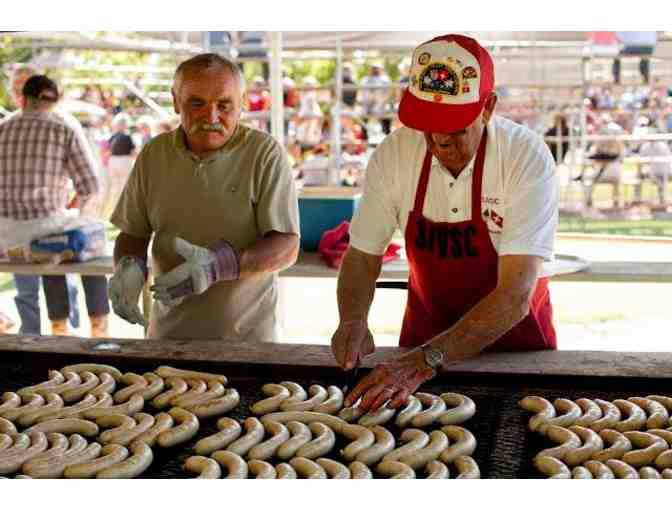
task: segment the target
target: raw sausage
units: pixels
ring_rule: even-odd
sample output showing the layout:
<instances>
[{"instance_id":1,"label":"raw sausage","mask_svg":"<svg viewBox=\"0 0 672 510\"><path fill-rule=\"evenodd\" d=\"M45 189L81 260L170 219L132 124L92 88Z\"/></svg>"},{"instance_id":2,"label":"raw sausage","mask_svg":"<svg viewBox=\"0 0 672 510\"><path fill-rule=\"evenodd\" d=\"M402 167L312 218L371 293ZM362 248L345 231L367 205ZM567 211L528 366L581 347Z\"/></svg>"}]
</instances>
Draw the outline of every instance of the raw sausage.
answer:
<instances>
[{"instance_id":1,"label":"raw sausage","mask_svg":"<svg viewBox=\"0 0 672 510\"><path fill-rule=\"evenodd\" d=\"M143 397L144 400L148 401L154 398L164 390L165 384L164 379L151 372L142 374L148 384L142 391L138 392L139 395Z\"/></svg>"},{"instance_id":2,"label":"raw sausage","mask_svg":"<svg viewBox=\"0 0 672 510\"><path fill-rule=\"evenodd\" d=\"M311 441L312 437L312 432L308 426L298 421L289 421L286 425L292 437L279 447L276 453L277 457L284 460L288 460L295 456L296 452L304 445Z\"/></svg>"},{"instance_id":3,"label":"raw sausage","mask_svg":"<svg viewBox=\"0 0 672 510\"><path fill-rule=\"evenodd\" d=\"M178 407L173 407L168 414L170 414L178 425L160 433L157 437L157 444L165 448L174 446L186 442L195 436L198 432L200 424L197 417L188 411Z\"/></svg>"},{"instance_id":4,"label":"raw sausage","mask_svg":"<svg viewBox=\"0 0 672 510\"><path fill-rule=\"evenodd\" d=\"M309 425L309 427L315 437L309 442L299 448L296 453L296 457L302 457L310 459L314 459L327 454L333 449L336 441L336 437L332 429L320 422L314 422Z\"/></svg>"},{"instance_id":5,"label":"raw sausage","mask_svg":"<svg viewBox=\"0 0 672 510\"><path fill-rule=\"evenodd\" d=\"M566 428L553 425L549 425L546 430L546 434L549 439L561 445L545 449L538 453L536 457L553 457L560 460L564 460L565 455L570 451L581 446L581 439L572 431Z\"/></svg>"},{"instance_id":6,"label":"raw sausage","mask_svg":"<svg viewBox=\"0 0 672 510\"><path fill-rule=\"evenodd\" d=\"M348 468L351 474L351 479L372 479L373 476L370 470L366 465L358 461L354 461L349 464Z\"/></svg>"},{"instance_id":7,"label":"raw sausage","mask_svg":"<svg viewBox=\"0 0 672 510\"><path fill-rule=\"evenodd\" d=\"M374 411L371 411L359 418L358 423L363 426L370 427L386 423L393 418L396 412L396 409L388 408L387 404Z\"/></svg>"},{"instance_id":8,"label":"raw sausage","mask_svg":"<svg viewBox=\"0 0 672 510\"><path fill-rule=\"evenodd\" d=\"M348 468L344 465L339 462L330 459L324 458L319 458L315 461L324 469L330 479L351 479L351 474Z\"/></svg>"},{"instance_id":9,"label":"raw sausage","mask_svg":"<svg viewBox=\"0 0 672 510\"><path fill-rule=\"evenodd\" d=\"M137 442L131 448L132 455L126 459L112 466L97 472L96 478L121 479L126 479L135 478L139 476L149 468L153 460L153 453L150 447L143 442Z\"/></svg>"},{"instance_id":10,"label":"raw sausage","mask_svg":"<svg viewBox=\"0 0 672 510\"><path fill-rule=\"evenodd\" d=\"M637 449L625 453L621 459L623 461L634 467L640 467L652 464L657 457L668 448L667 442L659 436L643 432L635 431L627 431L623 433Z\"/></svg>"},{"instance_id":11,"label":"raw sausage","mask_svg":"<svg viewBox=\"0 0 672 510\"><path fill-rule=\"evenodd\" d=\"M427 393L418 392L415 395L426 408L426 409L414 416L411 420L411 425L416 428L420 428L428 426L435 422L446 409L446 402L438 396Z\"/></svg>"},{"instance_id":12,"label":"raw sausage","mask_svg":"<svg viewBox=\"0 0 672 510\"><path fill-rule=\"evenodd\" d=\"M343 393L339 387L331 385L327 388L328 394L328 398L322 403L315 407L313 411L333 415L337 413L342 409L344 397Z\"/></svg>"},{"instance_id":13,"label":"raw sausage","mask_svg":"<svg viewBox=\"0 0 672 510\"><path fill-rule=\"evenodd\" d=\"M115 465L123 461L129 456L129 452L127 448L123 446L115 444L110 444L103 447L100 453L100 457L92 461L69 465L65 470L63 474L65 478L85 479L95 477L98 472Z\"/></svg>"},{"instance_id":14,"label":"raw sausage","mask_svg":"<svg viewBox=\"0 0 672 510\"><path fill-rule=\"evenodd\" d=\"M581 464L592 457L596 453L602 450L604 446L602 438L594 431L585 427L574 425L568 428L582 439L583 445L577 448L570 449L564 456L564 462L570 466L575 466Z\"/></svg>"},{"instance_id":15,"label":"raw sausage","mask_svg":"<svg viewBox=\"0 0 672 510\"><path fill-rule=\"evenodd\" d=\"M238 421L227 417L224 417L218 420L217 425L219 432L198 441L195 446L195 450L198 455L208 455L214 451L224 448L239 437L242 433L242 429Z\"/></svg>"},{"instance_id":16,"label":"raw sausage","mask_svg":"<svg viewBox=\"0 0 672 510\"><path fill-rule=\"evenodd\" d=\"M156 374L165 379L172 377L178 377L184 379L198 379L207 381L211 380L215 380L226 386L228 383L228 379L223 375L194 371L179 369L168 366L160 366L155 372Z\"/></svg>"},{"instance_id":17,"label":"raw sausage","mask_svg":"<svg viewBox=\"0 0 672 510\"><path fill-rule=\"evenodd\" d=\"M603 414L603 417L591 423L588 427L595 431L599 432L604 429L613 429L619 421L621 417L621 413L618 407L611 403L611 402L599 399L594 399L595 403L600 407Z\"/></svg>"},{"instance_id":18,"label":"raw sausage","mask_svg":"<svg viewBox=\"0 0 672 510\"><path fill-rule=\"evenodd\" d=\"M450 475L448 467L442 462L438 460L430 461L426 466L427 475L428 473L427 479L448 479Z\"/></svg>"},{"instance_id":19,"label":"raw sausage","mask_svg":"<svg viewBox=\"0 0 672 510\"><path fill-rule=\"evenodd\" d=\"M256 418L250 417L245 420L244 424L246 432L247 433L229 445L226 450L242 457L254 446L260 443L264 437L264 425Z\"/></svg>"},{"instance_id":20,"label":"raw sausage","mask_svg":"<svg viewBox=\"0 0 672 510\"><path fill-rule=\"evenodd\" d=\"M535 432L539 430L550 419L556 417L556 412L554 406L547 400L542 397L536 396L528 396L519 401L519 406L528 411L536 414L529 419L528 426L530 431Z\"/></svg>"},{"instance_id":21,"label":"raw sausage","mask_svg":"<svg viewBox=\"0 0 672 510\"><path fill-rule=\"evenodd\" d=\"M637 471L632 467L628 464L620 460L614 459L608 459L605 463L613 472L616 478L623 479L639 479L639 475Z\"/></svg>"},{"instance_id":22,"label":"raw sausage","mask_svg":"<svg viewBox=\"0 0 672 510\"><path fill-rule=\"evenodd\" d=\"M248 458L252 460L266 460L274 456L280 445L281 445L289 439L289 432L285 425L277 422L267 421L263 425L266 430L271 436L270 438L252 447L248 453Z\"/></svg>"},{"instance_id":23,"label":"raw sausage","mask_svg":"<svg viewBox=\"0 0 672 510\"><path fill-rule=\"evenodd\" d=\"M310 386L309 391L311 398L299 402L287 403L287 399L281 403L280 408L285 411L312 411L317 406L323 403L327 398L327 392L325 388L315 384Z\"/></svg>"},{"instance_id":24,"label":"raw sausage","mask_svg":"<svg viewBox=\"0 0 672 510\"><path fill-rule=\"evenodd\" d=\"M143 376L134 373L128 372L121 377L121 382L127 386L119 390L114 395L114 400L116 404L121 404L127 401L135 394L141 392L147 388L149 382Z\"/></svg>"},{"instance_id":25,"label":"raw sausage","mask_svg":"<svg viewBox=\"0 0 672 510\"><path fill-rule=\"evenodd\" d=\"M367 428L360 425L348 424L342 427L340 433L353 440L353 441L341 451L341 455L348 461L353 461L360 452L373 445L375 441L375 437L372 431Z\"/></svg>"},{"instance_id":26,"label":"raw sausage","mask_svg":"<svg viewBox=\"0 0 672 510\"><path fill-rule=\"evenodd\" d=\"M422 411L422 404L418 398L412 395L411 395L406 405L403 410L398 413L395 423L399 428L404 428L409 425L412 419L418 414Z\"/></svg>"},{"instance_id":27,"label":"raw sausage","mask_svg":"<svg viewBox=\"0 0 672 510\"><path fill-rule=\"evenodd\" d=\"M449 440L445 433L441 430L436 430L431 432L429 436L430 440L427 446L413 453L404 456L400 458L400 462L404 463L415 469L422 468L428 463L439 458L439 457L449 445ZM457 427L455 426L447 426L442 428Z\"/></svg>"},{"instance_id":28,"label":"raw sausage","mask_svg":"<svg viewBox=\"0 0 672 510\"><path fill-rule=\"evenodd\" d=\"M385 475L392 479L415 479L415 473L414 469L404 462L396 461L383 461L376 467L376 471L381 474Z\"/></svg>"},{"instance_id":29,"label":"raw sausage","mask_svg":"<svg viewBox=\"0 0 672 510\"><path fill-rule=\"evenodd\" d=\"M96 406L85 410L80 413L83 418L88 419L96 419L102 416L113 414L118 414L133 415L141 411L144 406L144 400L140 395L135 394L125 403L113 406L102 408Z\"/></svg>"},{"instance_id":30,"label":"raw sausage","mask_svg":"<svg viewBox=\"0 0 672 510\"><path fill-rule=\"evenodd\" d=\"M480 479L480 470L477 464L473 458L469 456L460 456L455 459L454 463L457 468L459 474L455 479Z\"/></svg>"},{"instance_id":31,"label":"raw sausage","mask_svg":"<svg viewBox=\"0 0 672 510\"><path fill-rule=\"evenodd\" d=\"M154 445L159 434L172 428L174 423L173 417L169 414L163 412L156 415L155 418L154 425L146 431L135 438L131 444L131 450L136 442L143 442L152 447Z\"/></svg>"},{"instance_id":32,"label":"raw sausage","mask_svg":"<svg viewBox=\"0 0 672 510\"><path fill-rule=\"evenodd\" d=\"M237 390L233 388L225 389L224 395L220 397L208 401L187 406L186 409L200 418L208 418L220 416L235 408L240 403L240 396Z\"/></svg>"},{"instance_id":33,"label":"raw sausage","mask_svg":"<svg viewBox=\"0 0 672 510\"><path fill-rule=\"evenodd\" d=\"M371 465L376 463L393 450L395 446L395 440L393 435L388 430L381 426L377 425L372 428L376 441L372 446L362 451L356 456L355 460L363 463L367 465Z\"/></svg>"},{"instance_id":34,"label":"raw sausage","mask_svg":"<svg viewBox=\"0 0 672 510\"><path fill-rule=\"evenodd\" d=\"M612 458L621 459L624 454L632 449L632 445L629 439L621 433L612 429L602 429L599 434L605 444L609 444L610 447L594 453L591 458L594 460L602 462Z\"/></svg>"},{"instance_id":35,"label":"raw sausage","mask_svg":"<svg viewBox=\"0 0 672 510\"><path fill-rule=\"evenodd\" d=\"M460 425L473 417L476 412L476 405L472 399L464 395L456 393L443 393L439 397L451 408L439 415L438 420L442 425Z\"/></svg>"},{"instance_id":36,"label":"raw sausage","mask_svg":"<svg viewBox=\"0 0 672 510\"><path fill-rule=\"evenodd\" d=\"M285 423L289 421L298 421L307 424L317 421L323 423L328 426L337 433L342 433L343 428L348 425L347 422L340 418L335 416L307 411L305 412L282 412L272 413L264 416L260 421L276 421L281 423Z\"/></svg>"},{"instance_id":37,"label":"raw sausage","mask_svg":"<svg viewBox=\"0 0 672 510\"><path fill-rule=\"evenodd\" d=\"M275 468L271 464L267 462L262 460L255 459L248 461L248 469L249 473L253 474L255 479L273 479L277 478L277 474Z\"/></svg>"},{"instance_id":38,"label":"raw sausage","mask_svg":"<svg viewBox=\"0 0 672 510\"><path fill-rule=\"evenodd\" d=\"M666 426L669 420L669 414L664 405L652 399L637 397L630 397L628 400L639 406L641 408L645 410L648 416L646 423L646 429L658 429Z\"/></svg>"},{"instance_id":39,"label":"raw sausage","mask_svg":"<svg viewBox=\"0 0 672 510\"><path fill-rule=\"evenodd\" d=\"M241 456L231 451L226 451L220 450L214 452L211 457L227 469L229 475L224 478L229 479L246 479L248 475L248 468L247 463L243 460Z\"/></svg>"},{"instance_id":40,"label":"raw sausage","mask_svg":"<svg viewBox=\"0 0 672 510\"><path fill-rule=\"evenodd\" d=\"M282 402L290 396L290 391L283 385L270 383L264 385L262 388L262 392L270 397L259 401L252 405L250 409L255 415L264 415L278 410Z\"/></svg>"},{"instance_id":41,"label":"raw sausage","mask_svg":"<svg viewBox=\"0 0 672 510\"><path fill-rule=\"evenodd\" d=\"M81 379L81 384L75 388L63 392L62 397L64 401L69 403L78 401L84 397L88 393L94 390L100 383L98 376L91 372L85 371L80 374Z\"/></svg>"},{"instance_id":42,"label":"raw sausage","mask_svg":"<svg viewBox=\"0 0 672 510\"><path fill-rule=\"evenodd\" d=\"M29 435L31 445L29 447L16 452L13 454L7 454L11 449L0 452L0 475L12 473L19 471L24 463L38 455L46 450L48 446L47 438L45 434L40 432L31 432Z\"/></svg>"},{"instance_id":43,"label":"raw sausage","mask_svg":"<svg viewBox=\"0 0 672 510\"><path fill-rule=\"evenodd\" d=\"M594 422L602 417L602 409L593 401L586 398L581 398L576 400L576 404L580 407L583 412L582 416L577 419L574 424L580 426L587 427Z\"/></svg>"},{"instance_id":44,"label":"raw sausage","mask_svg":"<svg viewBox=\"0 0 672 510\"><path fill-rule=\"evenodd\" d=\"M326 471L318 464L312 460L300 457L295 457L288 462L300 476L301 474L304 478L311 479L327 479Z\"/></svg>"},{"instance_id":45,"label":"raw sausage","mask_svg":"<svg viewBox=\"0 0 672 510\"><path fill-rule=\"evenodd\" d=\"M441 461L447 464L452 463L458 456L471 456L475 450L477 445L476 439L472 433L463 427L452 425L441 427L441 430L453 444L446 448L441 454Z\"/></svg>"},{"instance_id":46,"label":"raw sausage","mask_svg":"<svg viewBox=\"0 0 672 510\"><path fill-rule=\"evenodd\" d=\"M165 386L170 388L172 388L156 396L152 401L152 406L158 409L163 409L169 406L172 399L186 392L188 388L187 382L184 379L176 377L170 377L165 379Z\"/></svg>"},{"instance_id":47,"label":"raw sausage","mask_svg":"<svg viewBox=\"0 0 672 510\"><path fill-rule=\"evenodd\" d=\"M602 462L594 460L589 460L584 463L584 465L592 474L593 478L598 479L614 479L615 477L613 472L607 465Z\"/></svg>"},{"instance_id":48,"label":"raw sausage","mask_svg":"<svg viewBox=\"0 0 672 510\"><path fill-rule=\"evenodd\" d=\"M114 367L108 365L83 363L83 364L70 365L61 369L61 373L65 374L68 372L80 373L86 371L91 372L97 375L102 379L102 374L106 373L112 376L116 382L122 379L122 373Z\"/></svg>"},{"instance_id":49,"label":"raw sausage","mask_svg":"<svg viewBox=\"0 0 672 510\"><path fill-rule=\"evenodd\" d=\"M65 434L71 434L76 433L84 436L91 437L97 436L99 432L99 428L97 424L91 421L75 418L66 418L64 419L57 419L41 422L29 428L25 432L39 431L44 433L57 432Z\"/></svg>"},{"instance_id":50,"label":"raw sausage","mask_svg":"<svg viewBox=\"0 0 672 510\"><path fill-rule=\"evenodd\" d=\"M423 431L418 429L405 429L400 436L401 441L406 444L395 449L383 457L383 461L391 461L398 460L407 455L409 455L425 447L429 442L429 435Z\"/></svg>"},{"instance_id":51,"label":"raw sausage","mask_svg":"<svg viewBox=\"0 0 672 510\"><path fill-rule=\"evenodd\" d=\"M621 432L630 431L635 431L641 429L645 424L647 419L646 414L642 408L630 401L621 399L613 400L613 403L622 413L626 415L626 418L620 421L613 426L613 428Z\"/></svg>"},{"instance_id":52,"label":"raw sausage","mask_svg":"<svg viewBox=\"0 0 672 510\"><path fill-rule=\"evenodd\" d=\"M218 463L213 459L198 455L189 457L184 464L184 468L188 471L195 473L199 475L197 478L202 479L219 479L221 476L221 469Z\"/></svg>"},{"instance_id":53,"label":"raw sausage","mask_svg":"<svg viewBox=\"0 0 672 510\"><path fill-rule=\"evenodd\" d=\"M277 479L297 479L297 474L293 467L286 463L279 463L275 468L277 475Z\"/></svg>"},{"instance_id":54,"label":"raw sausage","mask_svg":"<svg viewBox=\"0 0 672 510\"><path fill-rule=\"evenodd\" d=\"M307 394L301 385L293 382L286 381L279 383L283 386L287 388L290 392L290 396L282 401L280 405L280 409L284 411L287 409L287 406L291 406L296 403L304 401L307 399Z\"/></svg>"},{"instance_id":55,"label":"raw sausage","mask_svg":"<svg viewBox=\"0 0 672 510\"><path fill-rule=\"evenodd\" d=\"M543 456L542 457L536 456L534 460L535 467L542 473L553 479L571 479L571 473L568 467L561 461L553 457Z\"/></svg>"}]
</instances>

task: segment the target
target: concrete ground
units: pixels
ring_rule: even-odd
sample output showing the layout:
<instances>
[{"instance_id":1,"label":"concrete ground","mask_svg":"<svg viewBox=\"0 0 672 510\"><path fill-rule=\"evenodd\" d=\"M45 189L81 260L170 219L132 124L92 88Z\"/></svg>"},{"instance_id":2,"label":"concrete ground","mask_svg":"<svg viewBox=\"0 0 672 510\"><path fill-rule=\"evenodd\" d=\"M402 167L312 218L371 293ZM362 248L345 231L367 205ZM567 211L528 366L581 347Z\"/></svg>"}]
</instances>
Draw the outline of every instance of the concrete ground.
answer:
<instances>
[{"instance_id":1,"label":"concrete ground","mask_svg":"<svg viewBox=\"0 0 672 510\"><path fill-rule=\"evenodd\" d=\"M573 350L671 351L672 314L670 310L672 284L599 283L551 282L551 289L560 349ZM284 301L284 341L291 343L305 343L328 344L338 320L335 279L282 278ZM557 253L577 256L593 260L666 261L672 260L672 245L653 245L648 243L614 242L558 241ZM378 345L394 345L397 341L405 306L405 291L385 289L377 291L370 317L370 323ZM7 275L0 275L0 309L19 323L13 300L15 292ZM125 338L143 338L141 327L130 325L112 314L111 319L111 336ZM82 327L73 333L83 336L90 335L86 313L82 313ZM43 331L48 332L45 304L42 297ZM86 310L80 282L80 310Z\"/></svg>"}]
</instances>

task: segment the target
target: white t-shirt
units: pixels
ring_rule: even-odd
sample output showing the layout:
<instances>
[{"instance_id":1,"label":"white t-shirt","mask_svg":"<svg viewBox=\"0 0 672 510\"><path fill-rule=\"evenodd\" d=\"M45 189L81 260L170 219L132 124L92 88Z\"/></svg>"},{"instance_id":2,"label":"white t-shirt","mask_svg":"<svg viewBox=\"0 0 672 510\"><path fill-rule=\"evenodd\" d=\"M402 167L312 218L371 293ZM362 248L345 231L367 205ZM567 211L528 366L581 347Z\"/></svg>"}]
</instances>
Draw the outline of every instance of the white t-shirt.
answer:
<instances>
[{"instance_id":1,"label":"white t-shirt","mask_svg":"<svg viewBox=\"0 0 672 510\"><path fill-rule=\"evenodd\" d=\"M484 168L481 211L487 223L493 245L499 255L536 255L549 262L553 257L555 233L557 228L559 189L552 155L541 138L527 128L495 115L488 124L488 138ZM416 191L426 150L426 142L422 132L402 127L387 137L373 155L368 165L363 197L352 221L350 243L357 249L373 255L382 255L397 229L405 233L408 216L414 204ZM459 222L471 219L471 200L474 159L456 179L434 157L423 210L424 216L435 222Z\"/></svg>"}]
</instances>

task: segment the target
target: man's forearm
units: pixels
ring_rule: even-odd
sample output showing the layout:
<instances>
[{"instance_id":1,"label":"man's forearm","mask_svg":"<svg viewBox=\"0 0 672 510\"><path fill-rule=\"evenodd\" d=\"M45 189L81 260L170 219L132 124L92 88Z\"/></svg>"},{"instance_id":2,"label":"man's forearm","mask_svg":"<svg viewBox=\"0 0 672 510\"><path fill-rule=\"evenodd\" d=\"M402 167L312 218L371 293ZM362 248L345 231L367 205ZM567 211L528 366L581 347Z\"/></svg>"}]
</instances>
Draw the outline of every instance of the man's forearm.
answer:
<instances>
[{"instance_id":1,"label":"man's forearm","mask_svg":"<svg viewBox=\"0 0 672 510\"><path fill-rule=\"evenodd\" d=\"M337 293L340 321L344 322L358 320L366 320L375 292L376 281L379 275L382 264L382 257L374 257L350 248L344 257L338 280Z\"/></svg>"},{"instance_id":2,"label":"man's forearm","mask_svg":"<svg viewBox=\"0 0 672 510\"><path fill-rule=\"evenodd\" d=\"M483 299L468 312L452 327L434 338L429 342L434 346L439 347L444 353L444 364L462 360L475 356L499 339L523 319L529 313L529 294L508 292L496 289Z\"/></svg>"},{"instance_id":3,"label":"man's forearm","mask_svg":"<svg viewBox=\"0 0 672 510\"><path fill-rule=\"evenodd\" d=\"M114 264L116 266L121 258L125 256L131 256L138 257L144 260L147 260L147 250L149 243L149 239L137 238L121 232L116 240L114 248Z\"/></svg>"},{"instance_id":4,"label":"man's forearm","mask_svg":"<svg viewBox=\"0 0 672 510\"><path fill-rule=\"evenodd\" d=\"M247 278L270 272L281 271L288 268L296 262L299 251L299 236L292 234L272 233L263 239L255 243L244 251L239 255L240 273L240 279Z\"/></svg>"}]
</instances>

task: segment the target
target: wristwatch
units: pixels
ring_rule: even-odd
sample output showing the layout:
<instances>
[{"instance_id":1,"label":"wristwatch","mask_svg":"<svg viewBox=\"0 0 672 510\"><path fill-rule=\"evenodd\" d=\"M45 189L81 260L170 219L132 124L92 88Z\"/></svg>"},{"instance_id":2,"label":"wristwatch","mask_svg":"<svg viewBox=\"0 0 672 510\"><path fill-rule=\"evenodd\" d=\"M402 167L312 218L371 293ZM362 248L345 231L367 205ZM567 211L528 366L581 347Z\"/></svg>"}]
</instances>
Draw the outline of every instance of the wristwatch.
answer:
<instances>
[{"instance_id":1,"label":"wristwatch","mask_svg":"<svg viewBox=\"0 0 672 510\"><path fill-rule=\"evenodd\" d=\"M421 348L424 355L424 361L430 368L434 369L437 373L440 372L443 366L444 353L439 349L435 347L429 343L422 346Z\"/></svg>"}]
</instances>

